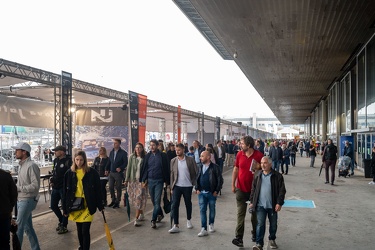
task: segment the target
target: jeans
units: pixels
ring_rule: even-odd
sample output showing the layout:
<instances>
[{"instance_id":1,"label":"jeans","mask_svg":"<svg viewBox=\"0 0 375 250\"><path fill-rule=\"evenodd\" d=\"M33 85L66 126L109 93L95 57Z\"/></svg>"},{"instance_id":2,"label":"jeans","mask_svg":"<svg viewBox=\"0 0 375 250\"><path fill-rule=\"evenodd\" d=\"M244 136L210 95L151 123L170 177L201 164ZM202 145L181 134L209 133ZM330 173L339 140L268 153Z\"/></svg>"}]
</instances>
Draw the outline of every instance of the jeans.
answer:
<instances>
[{"instance_id":1,"label":"jeans","mask_svg":"<svg viewBox=\"0 0 375 250\"><path fill-rule=\"evenodd\" d=\"M90 230L91 222L84 222L82 223L76 222L77 232L80 245L80 248L78 249L85 250L89 250L90 248L90 240L91 242L90 235Z\"/></svg>"},{"instance_id":2,"label":"jeans","mask_svg":"<svg viewBox=\"0 0 375 250\"><path fill-rule=\"evenodd\" d=\"M244 233L245 223L245 219L247 211L248 206L249 205L245 202L248 201L250 197L250 192L243 192L239 189L236 189L235 195L236 193L237 213L237 223L235 231L235 237L243 239ZM251 215L252 230L252 234L255 234L257 222L255 210Z\"/></svg>"},{"instance_id":3,"label":"jeans","mask_svg":"<svg viewBox=\"0 0 375 250\"><path fill-rule=\"evenodd\" d=\"M114 202L119 203L121 200L122 192L122 188L123 174L118 172L111 172L109 175L109 187L112 200L112 202ZM115 189L116 187L117 196L116 198L115 194Z\"/></svg>"},{"instance_id":4,"label":"jeans","mask_svg":"<svg viewBox=\"0 0 375 250\"><path fill-rule=\"evenodd\" d=\"M29 239L30 245L32 250L40 250L38 239L33 227L32 222L32 211L36 208L37 202L34 198L29 198L27 199L18 201L17 204L18 211L17 218L17 222L18 226L17 235L19 239L22 248L23 237L25 232Z\"/></svg>"},{"instance_id":5,"label":"jeans","mask_svg":"<svg viewBox=\"0 0 375 250\"><path fill-rule=\"evenodd\" d=\"M150 196L154 207L153 208L152 221L156 221L158 215L162 215L163 214L161 208L161 199L164 183L163 179L159 180L148 179L148 184Z\"/></svg>"},{"instance_id":6,"label":"jeans","mask_svg":"<svg viewBox=\"0 0 375 250\"><path fill-rule=\"evenodd\" d=\"M300 155L302 158L303 155L303 151L305 150L301 149L300 150Z\"/></svg>"},{"instance_id":7,"label":"jeans","mask_svg":"<svg viewBox=\"0 0 375 250\"><path fill-rule=\"evenodd\" d=\"M52 210L55 214L57 217L59 221L59 223L62 223L64 227L67 227L68 221L68 217L63 216L63 215L58 205L60 200L62 199L63 192L63 188L59 188L61 189L52 189L51 197L51 201L50 205Z\"/></svg>"},{"instance_id":8,"label":"jeans","mask_svg":"<svg viewBox=\"0 0 375 250\"><path fill-rule=\"evenodd\" d=\"M0 217L0 236L1 234L0 241L0 249L6 250L10 250L10 229L11 217L9 216L5 218Z\"/></svg>"},{"instance_id":9,"label":"jeans","mask_svg":"<svg viewBox=\"0 0 375 250\"><path fill-rule=\"evenodd\" d=\"M275 240L276 238L277 226L277 216L278 218L277 212L275 212L272 208L268 208L266 209L262 207L257 207L256 209L257 219L258 225L257 223L256 238L256 243L262 246L264 245L264 240L266 225L266 218L268 215L269 223L269 240Z\"/></svg>"},{"instance_id":10,"label":"jeans","mask_svg":"<svg viewBox=\"0 0 375 250\"><path fill-rule=\"evenodd\" d=\"M179 208L180 204L181 196L183 196L185 205L186 207L187 220L190 220L192 216L192 201L191 203L192 191L193 187L180 187L175 185L173 189L172 208L173 214L174 224L179 224Z\"/></svg>"},{"instance_id":11,"label":"jeans","mask_svg":"<svg viewBox=\"0 0 375 250\"><path fill-rule=\"evenodd\" d=\"M316 156L310 155L311 160L310 161L310 167L314 167L315 159Z\"/></svg>"},{"instance_id":12,"label":"jeans","mask_svg":"<svg viewBox=\"0 0 375 250\"><path fill-rule=\"evenodd\" d=\"M210 192L208 193L201 193L198 195L198 199L200 210L201 223L201 227L207 230L207 204L209 207L209 224L214 224L216 210L215 205L216 207L216 201L217 197L213 196L214 195Z\"/></svg>"},{"instance_id":13,"label":"jeans","mask_svg":"<svg viewBox=\"0 0 375 250\"><path fill-rule=\"evenodd\" d=\"M291 164L293 167L295 166L296 162L296 155L295 154L291 154L290 156Z\"/></svg>"},{"instance_id":14,"label":"jeans","mask_svg":"<svg viewBox=\"0 0 375 250\"><path fill-rule=\"evenodd\" d=\"M272 161L272 169L273 169L277 172L279 172L279 168L281 164L281 161L279 160L275 160L277 161Z\"/></svg>"}]
</instances>

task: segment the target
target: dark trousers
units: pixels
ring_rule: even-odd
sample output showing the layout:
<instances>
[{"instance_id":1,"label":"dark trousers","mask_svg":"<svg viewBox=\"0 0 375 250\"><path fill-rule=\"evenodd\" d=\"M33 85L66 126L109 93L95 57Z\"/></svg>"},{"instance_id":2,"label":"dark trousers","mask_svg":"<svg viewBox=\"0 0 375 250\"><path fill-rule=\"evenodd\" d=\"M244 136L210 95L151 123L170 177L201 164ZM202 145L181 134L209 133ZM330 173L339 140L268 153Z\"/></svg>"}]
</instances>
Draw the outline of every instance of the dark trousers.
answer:
<instances>
[{"instance_id":1,"label":"dark trousers","mask_svg":"<svg viewBox=\"0 0 375 250\"><path fill-rule=\"evenodd\" d=\"M90 248L90 230L91 222L84 222L82 223L76 222L77 230L78 237L80 245L80 250L89 250Z\"/></svg>"},{"instance_id":2,"label":"dark trousers","mask_svg":"<svg viewBox=\"0 0 375 250\"><path fill-rule=\"evenodd\" d=\"M118 203L121 201L122 189L123 174L120 172L121 173L115 172L111 172L109 175L109 187L112 200L112 202L114 202ZM115 187L116 189L116 193L117 193L115 197Z\"/></svg>"},{"instance_id":3,"label":"dark trousers","mask_svg":"<svg viewBox=\"0 0 375 250\"><path fill-rule=\"evenodd\" d=\"M281 167L281 172L284 173L288 174L288 172L289 164L282 162ZM285 173L284 170L284 163L285 165Z\"/></svg>"},{"instance_id":4,"label":"dark trousers","mask_svg":"<svg viewBox=\"0 0 375 250\"><path fill-rule=\"evenodd\" d=\"M5 218L3 218L3 215L0 215L0 249L9 250L10 250L10 229L11 217L9 216Z\"/></svg>"},{"instance_id":5,"label":"dark trousers","mask_svg":"<svg viewBox=\"0 0 375 250\"><path fill-rule=\"evenodd\" d=\"M174 185L173 190L172 206L173 214L174 224L179 224L179 208L180 204L181 196L183 196L186 209L187 219L188 220L190 220L192 216L192 203L191 199L192 195L192 188L194 187L181 187Z\"/></svg>"},{"instance_id":6,"label":"dark trousers","mask_svg":"<svg viewBox=\"0 0 375 250\"><path fill-rule=\"evenodd\" d=\"M57 217L59 221L59 223L62 223L64 227L67 227L68 221L68 217L63 216L63 215L58 205L60 200L62 199L63 188L59 188L61 189L52 189L51 197L51 201L50 206L52 210L55 214Z\"/></svg>"},{"instance_id":7,"label":"dark trousers","mask_svg":"<svg viewBox=\"0 0 375 250\"><path fill-rule=\"evenodd\" d=\"M107 191L106 187L108 180L104 179L105 180L101 180L101 191L103 204L105 204L106 206L107 202Z\"/></svg>"},{"instance_id":8,"label":"dark trousers","mask_svg":"<svg viewBox=\"0 0 375 250\"><path fill-rule=\"evenodd\" d=\"M329 182L329 170L331 170L331 183L334 183L335 177L335 172L336 160L326 160L325 163L325 172L326 182Z\"/></svg>"},{"instance_id":9,"label":"dark trousers","mask_svg":"<svg viewBox=\"0 0 375 250\"><path fill-rule=\"evenodd\" d=\"M236 193L237 213L237 223L235 231L235 237L243 239L244 233L245 223L245 219L247 212L248 204L245 202L248 201L250 197L250 192L243 192L239 189L236 189L235 195ZM256 232L257 220L255 209L253 209L254 211L251 215L252 230L252 234L255 235Z\"/></svg>"},{"instance_id":10,"label":"dark trousers","mask_svg":"<svg viewBox=\"0 0 375 250\"><path fill-rule=\"evenodd\" d=\"M291 165L294 167L296 163L296 155L295 154L291 154L290 157L291 161Z\"/></svg>"}]
</instances>

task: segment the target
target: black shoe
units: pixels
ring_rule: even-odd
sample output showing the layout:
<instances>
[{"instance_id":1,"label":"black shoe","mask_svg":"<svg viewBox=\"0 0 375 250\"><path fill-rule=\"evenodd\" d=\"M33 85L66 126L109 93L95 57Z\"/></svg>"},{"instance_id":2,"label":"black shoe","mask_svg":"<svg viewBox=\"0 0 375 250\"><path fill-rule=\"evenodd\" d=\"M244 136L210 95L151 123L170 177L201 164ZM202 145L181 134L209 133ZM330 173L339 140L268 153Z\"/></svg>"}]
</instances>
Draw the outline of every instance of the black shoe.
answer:
<instances>
[{"instance_id":1,"label":"black shoe","mask_svg":"<svg viewBox=\"0 0 375 250\"><path fill-rule=\"evenodd\" d=\"M325 184L328 184L330 182L326 181Z\"/></svg>"},{"instance_id":2,"label":"black shoe","mask_svg":"<svg viewBox=\"0 0 375 250\"><path fill-rule=\"evenodd\" d=\"M243 247L244 245L243 244L243 240L240 238L237 237L233 239L232 242L232 243L238 247Z\"/></svg>"},{"instance_id":3,"label":"black shoe","mask_svg":"<svg viewBox=\"0 0 375 250\"><path fill-rule=\"evenodd\" d=\"M151 228L156 229L156 222L155 221L151 221Z\"/></svg>"},{"instance_id":4,"label":"black shoe","mask_svg":"<svg viewBox=\"0 0 375 250\"><path fill-rule=\"evenodd\" d=\"M58 223L58 227L57 225L56 230L58 232L62 226L62 223Z\"/></svg>"},{"instance_id":5,"label":"black shoe","mask_svg":"<svg viewBox=\"0 0 375 250\"><path fill-rule=\"evenodd\" d=\"M114 209L119 208L119 203L115 203L113 206Z\"/></svg>"},{"instance_id":6,"label":"black shoe","mask_svg":"<svg viewBox=\"0 0 375 250\"><path fill-rule=\"evenodd\" d=\"M333 181L331 184L332 185L334 185Z\"/></svg>"},{"instance_id":7,"label":"black shoe","mask_svg":"<svg viewBox=\"0 0 375 250\"><path fill-rule=\"evenodd\" d=\"M111 207L115 205L117 203L113 201L107 206L110 207Z\"/></svg>"},{"instance_id":8,"label":"black shoe","mask_svg":"<svg viewBox=\"0 0 375 250\"><path fill-rule=\"evenodd\" d=\"M164 215L158 215L157 218L157 222L161 222L164 217Z\"/></svg>"}]
</instances>

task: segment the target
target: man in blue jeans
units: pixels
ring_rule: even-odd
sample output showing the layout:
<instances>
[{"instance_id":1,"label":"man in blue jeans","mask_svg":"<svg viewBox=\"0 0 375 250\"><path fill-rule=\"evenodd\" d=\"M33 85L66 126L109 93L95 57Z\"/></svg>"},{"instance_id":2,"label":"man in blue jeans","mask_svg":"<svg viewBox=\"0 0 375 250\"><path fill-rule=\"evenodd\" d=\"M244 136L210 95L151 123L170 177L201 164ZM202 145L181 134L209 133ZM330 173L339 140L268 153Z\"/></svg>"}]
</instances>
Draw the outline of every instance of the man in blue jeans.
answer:
<instances>
[{"instance_id":1,"label":"man in blue jeans","mask_svg":"<svg viewBox=\"0 0 375 250\"><path fill-rule=\"evenodd\" d=\"M52 189L51 198L51 202L50 207L57 217L59 221L56 231L60 234L64 234L68 232L67 226L68 222L68 217L64 217L59 207L59 202L62 198L63 188L63 184L64 176L66 172L72 165L72 158L66 155L66 148L61 145L53 149L55 156L53 163L52 177L50 181Z\"/></svg>"},{"instance_id":2,"label":"man in blue jeans","mask_svg":"<svg viewBox=\"0 0 375 250\"><path fill-rule=\"evenodd\" d=\"M155 139L150 140L150 152L146 154L143 164L141 168L141 178L143 187L148 186L151 199L154 207L152 217L151 224L151 228L156 229L156 221L160 222L164 217L161 207L161 198L164 185L168 186L170 182L170 171L169 162L166 153L162 152L158 150L158 146L159 142Z\"/></svg>"},{"instance_id":3,"label":"man in blue jeans","mask_svg":"<svg viewBox=\"0 0 375 250\"><path fill-rule=\"evenodd\" d=\"M253 250L263 250L265 230L266 228L266 217L269 217L269 244L271 249L276 249L278 247L275 241L276 238L278 213L284 203L285 195L286 191L283 177L280 173L275 171L271 168L272 164L272 159L268 156L262 157L261 163L262 171L258 171L255 175L252 185L251 195L250 196L250 208L256 210L258 225L257 223L256 236L256 244L253 248Z\"/></svg>"},{"instance_id":4,"label":"man in blue jeans","mask_svg":"<svg viewBox=\"0 0 375 250\"><path fill-rule=\"evenodd\" d=\"M214 233L214 223L216 211L216 202L217 196L221 189L223 183L222 174L219 168L219 166L211 162L211 154L207 151L202 151L200 158L202 165L198 170L198 175L197 179L196 192L198 194L198 198L200 210L201 224L201 230L198 234L198 238L199 237L207 236L209 231L210 233ZM207 206L209 206L209 224L208 231L207 233Z\"/></svg>"},{"instance_id":5,"label":"man in blue jeans","mask_svg":"<svg viewBox=\"0 0 375 250\"><path fill-rule=\"evenodd\" d=\"M39 199L40 177L40 170L36 163L32 161L30 155L31 149L30 145L24 142L21 142L15 146L11 147L16 150L15 153L16 159L19 159L19 166L17 184L18 197L17 208L18 213L17 216L17 223L18 227L17 234L22 248L23 237L25 232L29 239L30 245L32 250L40 250L38 239L33 227L32 220L32 211L35 209Z\"/></svg>"}]
</instances>

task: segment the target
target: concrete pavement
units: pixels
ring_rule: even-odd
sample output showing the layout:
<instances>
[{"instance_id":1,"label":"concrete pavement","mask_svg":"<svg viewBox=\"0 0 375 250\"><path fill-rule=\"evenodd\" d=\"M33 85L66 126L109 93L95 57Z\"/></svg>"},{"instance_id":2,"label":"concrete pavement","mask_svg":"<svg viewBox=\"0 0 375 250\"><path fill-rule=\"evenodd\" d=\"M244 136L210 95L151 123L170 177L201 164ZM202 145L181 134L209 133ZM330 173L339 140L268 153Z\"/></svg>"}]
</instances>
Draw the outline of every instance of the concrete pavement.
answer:
<instances>
[{"instance_id":1,"label":"concrete pavement","mask_svg":"<svg viewBox=\"0 0 375 250\"><path fill-rule=\"evenodd\" d=\"M283 207L279 214L277 237L276 241L280 249L375 249L372 242L375 237L375 203L374 198L375 186L367 183L372 179L365 179L362 172L356 171L354 176L349 178L337 177L334 186L324 184L324 170L320 178L318 174L321 161L320 155L316 159L315 168L309 168L309 158L297 156L296 167L290 168L288 175L284 175L287 192L286 199L291 200L313 200L317 207L311 208ZM186 229L186 212L182 198L180 209L180 226L181 232L177 234L169 234L170 222L168 214L155 230L150 228L151 208L151 203L148 199L145 219L140 227L133 227L133 208L131 219L129 223L124 206L119 209L106 208L105 211L108 223L116 249L224 249L238 249L231 242L234 236L234 231L236 224L236 207L235 196L231 192L231 168L226 168L224 174L224 184L222 194L217 201L215 226L216 232L206 237L197 237L200 227L199 207L197 203L197 195L193 193L193 229ZM68 225L69 233L62 235L58 235L55 230L57 220L53 212L33 218L33 223L40 241L41 249L78 249L78 241L75 226L72 222ZM108 249L101 214L97 212L91 227L91 249ZM250 234L251 229L250 216L246 216L244 249L252 249L253 244ZM38 212L49 210L42 196L37 208ZM24 250L30 249L28 239L24 237ZM266 233L265 242L267 247L268 242Z\"/></svg>"}]
</instances>

